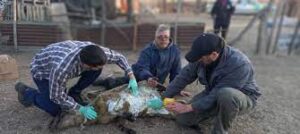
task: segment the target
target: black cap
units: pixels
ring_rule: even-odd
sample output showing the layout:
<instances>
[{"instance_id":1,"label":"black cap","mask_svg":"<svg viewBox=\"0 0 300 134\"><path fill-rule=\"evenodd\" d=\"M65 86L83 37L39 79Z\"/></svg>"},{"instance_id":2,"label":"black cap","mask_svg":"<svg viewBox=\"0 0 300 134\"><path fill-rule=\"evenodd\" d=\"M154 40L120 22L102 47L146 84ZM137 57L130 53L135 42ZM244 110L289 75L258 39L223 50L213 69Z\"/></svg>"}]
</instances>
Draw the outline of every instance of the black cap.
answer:
<instances>
[{"instance_id":1,"label":"black cap","mask_svg":"<svg viewBox=\"0 0 300 134\"><path fill-rule=\"evenodd\" d=\"M191 48L189 52L185 55L186 60L192 63L197 61L198 60L203 56L210 54L214 51L220 52L219 51L224 48L224 45L225 43L223 39L217 35L212 33L203 33L194 40Z\"/></svg>"}]
</instances>

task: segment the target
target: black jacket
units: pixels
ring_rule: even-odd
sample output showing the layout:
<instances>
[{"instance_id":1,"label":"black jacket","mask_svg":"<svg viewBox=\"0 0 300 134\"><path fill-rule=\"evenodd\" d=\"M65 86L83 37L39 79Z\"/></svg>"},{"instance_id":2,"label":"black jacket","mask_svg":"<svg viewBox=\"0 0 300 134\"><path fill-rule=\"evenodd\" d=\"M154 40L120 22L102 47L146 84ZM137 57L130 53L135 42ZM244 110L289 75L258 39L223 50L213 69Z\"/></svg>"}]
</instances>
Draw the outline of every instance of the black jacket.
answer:
<instances>
[{"instance_id":1,"label":"black jacket","mask_svg":"<svg viewBox=\"0 0 300 134\"><path fill-rule=\"evenodd\" d=\"M211 11L211 15L216 18L213 19L215 19L215 23L218 25L229 25L231 16L234 12L235 11L235 7L233 6L231 1L230 0L226 0L226 4L224 6L221 1L223 0L217 0L214 4L212 9Z\"/></svg>"}]
</instances>

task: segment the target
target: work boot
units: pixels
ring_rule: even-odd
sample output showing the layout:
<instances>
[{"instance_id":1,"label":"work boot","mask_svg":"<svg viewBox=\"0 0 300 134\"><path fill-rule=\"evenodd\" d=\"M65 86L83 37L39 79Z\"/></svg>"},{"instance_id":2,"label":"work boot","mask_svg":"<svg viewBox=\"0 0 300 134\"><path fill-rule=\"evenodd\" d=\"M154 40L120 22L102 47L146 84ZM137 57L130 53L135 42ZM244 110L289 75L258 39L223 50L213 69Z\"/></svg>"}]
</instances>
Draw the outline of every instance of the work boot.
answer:
<instances>
[{"instance_id":1,"label":"work boot","mask_svg":"<svg viewBox=\"0 0 300 134\"><path fill-rule=\"evenodd\" d=\"M30 88L21 82L17 82L15 85L15 90L17 91L18 95L18 100L23 106L28 107L29 107L33 105L32 103L25 100L24 95L26 91L30 90Z\"/></svg>"}]
</instances>

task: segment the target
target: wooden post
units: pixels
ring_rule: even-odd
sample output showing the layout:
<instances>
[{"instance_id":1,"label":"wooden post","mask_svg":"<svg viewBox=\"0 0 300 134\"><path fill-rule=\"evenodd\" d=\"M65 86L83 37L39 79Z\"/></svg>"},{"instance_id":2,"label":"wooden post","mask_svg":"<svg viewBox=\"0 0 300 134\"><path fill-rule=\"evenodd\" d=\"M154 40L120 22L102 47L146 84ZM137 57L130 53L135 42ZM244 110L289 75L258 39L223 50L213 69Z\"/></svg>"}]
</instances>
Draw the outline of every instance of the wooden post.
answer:
<instances>
[{"instance_id":1,"label":"wooden post","mask_svg":"<svg viewBox=\"0 0 300 134\"><path fill-rule=\"evenodd\" d=\"M25 15L23 15L22 8L23 4L19 4L21 3L17 4L17 11L19 11L18 15L17 13L17 18L19 18L19 20L25 20L23 19Z\"/></svg>"},{"instance_id":2,"label":"wooden post","mask_svg":"<svg viewBox=\"0 0 300 134\"><path fill-rule=\"evenodd\" d=\"M272 5L273 1L274 0L270 0L268 4L261 12L258 18L259 18L259 24L258 31L257 40L257 44L255 54L259 54L261 49L261 45L263 41L265 41L266 29L266 25L265 25L267 21L267 16L271 10ZM266 42L263 43L264 44Z\"/></svg>"},{"instance_id":3,"label":"wooden post","mask_svg":"<svg viewBox=\"0 0 300 134\"><path fill-rule=\"evenodd\" d=\"M50 19L50 12L51 0L47 0L47 1L44 6L45 6L44 9L45 13L44 11L44 21L49 21Z\"/></svg>"},{"instance_id":4,"label":"wooden post","mask_svg":"<svg viewBox=\"0 0 300 134\"><path fill-rule=\"evenodd\" d=\"M276 34L275 42L273 47L272 54L275 54L277 50L278 40L279 42L279 36L280 38L282 28L284 15L286 10L286 4L287 6L286 1L282 1L283 3L282 2L283 6L282 4L283 7L282 8L280 20L278 26L278 30Z\"/></svg>"},{"instance_id":5,"label":"wooden post","mask_svg":"<svg viewBox=\"0 0 300 134\"><path fill-rule=\"evenodd\" d=\"M280 13L280 10L278 5L276 11L276 12L273 19L273 23L270 34L268 37L266 49L266 54L268 55L270 51L271 43L272 45L273 34L277 23L276 19L277 19Z\"/></svg>"},{"instance_id":6,"label":"wooden post","mask_svg":"<svg viewBox=\"0 0 300 134\"><path fill-rule=\"evenodd\" d=\"M291 42L289 44L288 55L291 55L293 48L293 46L297 37L298 37L298 33L300 28L300 21L299 19L295 29Z\"/></svg>"},{"instance_id":7,"label":"wooden post","mask_svg":"<svg viewBox=\"0 0 300 134\"><path fill-rule=\"evenodd\" d=\"M264 19L262 17L259 19L259 23L257 37L257 42L255 54L258 55L260 53L262 38L262 34L264 22Z\"/></svg>"},{"instance_id":8,"label":"wooden post","mask_svg":"<svg viewBox=\"0 0 300 134\"><path fill-rule=\"evenodd\" d=\"M163 13L166 13L167 12L166 8L167 10L167 4L166 0L162 0L162 5L163 11L162 9Z\"/></svg>"},{"instance_id":9,"label":"wooden post","mask_svg":"<svg viewBox=\"0 0 300 134\"><path fill-rule=\"evenodd\" d=\"M13 0L13 35L14 45L15 51L18 51L17 36L17 0Z\"/></svg>"},{"instance_id":10,"label":"wooden post","mask_svg":"<svg viewBox=\"0 0 300 134\"><path fill-rule=\"evenodd\" d=\"M133 3L132 5L133 0L127 0L127 8L128 6L127 11L127 22L130 23L133 21Z\"/></svg>"},{"instance_id":11,"label":"wooden post","mask_svg":"<svg viewBox=\"0 0 300 134\"><path fill-rule=\"evenodd\" d=\"M181 14L182 0L177 0L177 10L175 23L174 30L174 43L177 44L177 39L178 25L178 19L180 12Z\"/></svg>"},{"instance_id":12,"label":"wooden post","mask_svg":"<svg viewBox=\"0 0 300 134\"><path fill-rule=\"evenodd\" d=\"M101 13L102 17L101 26L101 45L105 46L105 39L106 25L106 0L101 0L101 10L102 8Z\"/></svg>"},{"instance_id":13,"label":"wooden post","mask_svg":"<svg viewBox=\"0 0 300 134\"><path fill-rule=\"evenodd\" d=\"M94 7L91 7L91 9L92 21L96 21L96 11Z\"/></svg>"},{"instance_id":14,"label":"wooden post","mask_svg":"<svg viewBox=\"0 0 300 134\"><path fill-rule=\"evenodd\" d=\"M136 19L134 19L133 32L133 48L132 46L133 51L136 51L137 49L137 41L138 37L137 39L138 31L138 16L133 17Z\"/></svg>"},{"instance_id":15,"label":"wooden post","mask_svg":"<svg viewBox=\"0 0 300 134\"><path fill-rule=\"evenodd\" d=\"M197 8L196 13L201 13L204 9L202 7L202 0L196 0L196 10Z\"/></svg>"},{"instance_id":16,"label":"wooden post","mask_svg":"<svg viewBox=\"0 0 300 134\"><path fill-rule=\"evenodd\" d=\"M36 21L37 19L36 6L36 0L33 0L33 5L31 5L32 13L33 14L32 21Z\"/></svg>"}]
</instances>

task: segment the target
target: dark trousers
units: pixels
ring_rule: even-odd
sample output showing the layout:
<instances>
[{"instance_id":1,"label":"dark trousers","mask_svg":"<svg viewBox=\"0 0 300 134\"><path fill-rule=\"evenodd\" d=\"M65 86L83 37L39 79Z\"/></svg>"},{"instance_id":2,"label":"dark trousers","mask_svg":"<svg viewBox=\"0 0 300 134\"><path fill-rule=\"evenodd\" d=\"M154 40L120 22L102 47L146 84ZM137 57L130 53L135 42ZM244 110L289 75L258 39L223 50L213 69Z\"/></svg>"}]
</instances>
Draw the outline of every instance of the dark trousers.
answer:
<instances>
[{"instance_id":1,"label":"dark trousers","mask_svg":"<svg viewBox=\"0 0 300 134\"><path fill-rule=\"evenodd\" d=\"M24 97L25 101L32 103L37 107L43 110L53 116L54 116L58 115L61 111L61 109L59 105L50 100L50 95L49 97L50 92L49 87L49 80L44 79L40 80L33 78L34 81L37 86L38 90L31 88L24 93ZM80 96L81 91L93 83L101 73L101 69L100 71L87 71L83 72L80 76L81 76L77 83L71 88L70 87L69 94L71 96Z\"/></svg>"},{"instance_id":2,"label":"dark trousers","mask_svg":"<svg viewBox=\"0 0 300 134\"><path fill-rule=\"evenodd\" d=\"M120 86L124 84L126 84L130 81L129 80L128 76L125 76L121 77L116 77L114 78L110 77L103 79L96 80L93 84L95 86L102 86L107 90Z\"/></svg>"},{"instance_id":3,"label":"dark trousers","mask_svg":"<svg viewBox=\"0 0 300 134\"><path fill-rule=\"evenodd\" d=\"M228 24L224 24L219 22L215 22L214 27L214 32L215 34L219 34L221 31L221 35L225 40L226 38L229 27L229 22Z\"/></svg>"},{"instance_id":4,"label":"dark trousers","mask_svg":"<svg viewBox=\"0 0 300 134\"><path fill-rule=\"evenodd\" d=\"M176 120L179 124L190 127L192 127L196 126L201 123L210 125L211 123L213 126L213 128L211 132L213 134L226 134L236 116L239 115L246 113L253 109L255 104L253 102L249 97L240 91L236 89L230 88L223 88L225 89L220 89L217 96L217 100L216 105L209 110L205 111L195 111L177 115ZM196 95L191 101L191 102L196 101L203 96L201 96Z\"/></svg>"}]
</instances>

